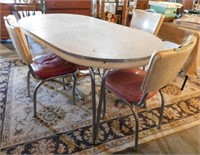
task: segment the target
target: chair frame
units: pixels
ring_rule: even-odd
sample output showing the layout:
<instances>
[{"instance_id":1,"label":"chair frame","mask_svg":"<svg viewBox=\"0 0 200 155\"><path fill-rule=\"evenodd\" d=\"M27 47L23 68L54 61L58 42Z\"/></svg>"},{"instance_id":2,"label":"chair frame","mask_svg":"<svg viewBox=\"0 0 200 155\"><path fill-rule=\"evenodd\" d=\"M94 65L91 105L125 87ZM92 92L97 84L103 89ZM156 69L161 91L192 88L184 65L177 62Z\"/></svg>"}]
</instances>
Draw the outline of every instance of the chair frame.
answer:
<instances>
[{"instance_id":1,"label":"chair frame","mask_svg":"<svg viewBox=\"0 0 200 155\"><path fill-rule=\"evenodd\" d=\"M130 27L139 29L143 31L145 31L153 34L156 35L158 34L159 30L161 27L162 23L164 19L164 15L158 13L152 12L148 10L143 10L135 9L133 12L133 14L131 20ZM156 24L156 27L154 31L150 32L149 29L144 28L144 29L141 27L140 28L136 27L135 27L134 22L134 16L135 18L134 14L142 14L140 13L144 14L144 17L146 13L148 15L146 16L151 16L151 19L159 18ZM144 25L140 25L142 26Z\"/></svg>"},{"instance_id":2,"label":"chair frame","mask_svg":"<svg viewBox=\"0 0 200 155\"><path fill-rule=\"evenodd\" d=\"M27 87L28 95L26 96L30 97L30 80L31 74L36 80L40 80L39 81L35 87L34 89L33 96L34 113L34 117L36 117L37 101L37 92L40 86L44 83L48 81L53 81L60 82L54 79L61 78L62 78L62 82L64 90L66 90L64 78L68 76L71 76L73 81L73 88L72 92L73 96L73 101L74 105L76 103L75 100L75 92L76 90L78 95L81 99L82 98L80 94L80 93L76 87L76 83L77 79L76 72L75 73L65 74L60 76L56 76L49 78L45 79L41 79L35 75L31 66L32 65L28 65L29 70L27 74Z\"/></svg>"},{"instance_id":3,"label":"chair frame","mask_svg":"<svg viewBox=\"0 0 200 155\"><path fill-rule=\"evenodd\" d=\"M199 33L198 35L195 31L186 29L184 28L178 27L175 25L171 23L163 23L161 27L159 32L158 33L158 37L165 41L168 41L173 43L180 44L184 41L185 41L188 36L193 34L196 36L199 43ZM198 46L199 46L197 42L196 44L187 61L186 60L186 65L184 65L182 69L185 74L184 82L183 83L180 89L183 91L189 77L194 78L196 78L198 75L196 65L196 67L192 67L193 65L197 63L198 59L197 58L199 54L198 50Z\"/></svg>"},{"instance_id":4,"label":"chair frame","mask_svg":"<svg viewBox=\"0 0 200 155\"><path fill-rule=\"evenodd\" d=\"M64 89L65 89L64 77L71 76L74 83L73 84L73 102L75 105L75 91L77 91L79 97L81 97L80 93L75 86L76 86L77 77L76 76L76 71L79 69L77 68L74 72L57 76L53 76L49 78L41 79L40 77L36 76L31 65L33 63L29 62L31 60L26 60L32 58L32 56L28 48L24 48L23 46L22 50L26 51L26 53L30 54L30 57L26 59L27 58L22 58L22 60L25 59L24 61L25 61L29 69L28 73L27 74L27 85L28 97L30 97L30 75L32 75L36 80L40 80L39 81L35 87L34 89L33 98L34 116L35 118L36 116L36 112L37 106L36 108L37 100L37 91L42 84L48 81L50 81L58 78L62 78L62 81ZM13 30L17 28L17 30L19 30L18 34L14 34L16 35L20 35L21 33L21 36L18 36L20 39L21 44L26 45L28 45L27 40L24 33L22 31L19 26L11 24L7 18L8 17L4 17L6 27L9 33L13 33L13 32L10 32L9 28ZM12 40L12 34L10 34L11 38ZM15 33L17 33L18 32L14 32ZM14 46L16 46L15 43ZM18 49L17 47L16 49Z\"/></svg>"},{"instance_id":5,"label":"chair frame","mask_svg":"<svg viewBox=\"0 0 200 155\"><path fill-rule=\"evenodd\" d=\"M96 135L95 141L96 140L97 142L98 138L98 131L100 126L100 122L101 114L103 118L105 117L106 107L106 100L105 89L109 90L110 91L121 99L124 103L128 105L129 108L132 112L135 123L135 143L134 150L137 150L139 137L139 119L136 110L133 108L136 106L144 108L146 108L146 103L145 101L148 95L149 91L149 89L153 89L145 86L146 84L146 78L148 78L149 71L148 73L147 71L146 77L143 82L141 89L143 91L143 95L140 99L140 101L133 105L128 101L113 91L105 85L106 80L109 74L109 71L111 70L106 70L103 77L102 78L101 90L100 94L100 98L97 116ZM157 90L158 91L160 95L161 99L160 114L158 122L157 128L160 128L162 124L163 115L165 103L164 100L164 96L162 93L162 89L166 87L168 85L165 85L161 84L164 86ZM196 42L196 37L193 36L194 40L193 38L194 41L187 40L183 45L178 48L173 50L174 52L178 52L182 47L192 43L192 47L188 48L187 55L188 57L194 46ZM158 60L154 60L154 56L153 54L150 63L150 68L154 66L152 66L153 61L157 61ZM164 51L162 52L166 52L168 51ZM157 87L160 85L156 86ZM171 76L170 78L172 78ZM186 62L186 59L185 60Z\"/></svg>"}]
</instances>

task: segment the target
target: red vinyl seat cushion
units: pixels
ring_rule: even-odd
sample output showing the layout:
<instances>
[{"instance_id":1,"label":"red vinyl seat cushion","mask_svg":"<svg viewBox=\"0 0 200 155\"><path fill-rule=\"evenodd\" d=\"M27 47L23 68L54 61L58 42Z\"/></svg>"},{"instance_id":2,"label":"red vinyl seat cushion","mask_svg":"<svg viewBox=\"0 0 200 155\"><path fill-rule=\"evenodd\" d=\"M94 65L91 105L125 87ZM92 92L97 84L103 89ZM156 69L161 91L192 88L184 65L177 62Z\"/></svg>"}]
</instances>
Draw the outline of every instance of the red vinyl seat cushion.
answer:
<instances>
[{"instance_id":1,"label":"red vinyl seat cushion","mask_svg":"<svg viewBox=\"0 0 200 155\"><path fill-rule=\"evenodd\" d=\"M36 76L41 77L39 78L44 79L49 78L66 74L69 74L75 72L77 69L77 65L72 63L65 60L53 53L49 53L51 54L47 54L35 57L33 60L33 63L31 65L34 72Z\"/></svg>"},{"instance_id":2,"label":"red vinyl seat cushion","mask_svg":"<svg viewBox=\"0 0 200 155\"><path fill-rule=\"evenodd\" d=\"M131 69L127 69L114 71L109 74L106 80L106 87L107 87L117 94L119 96L131 103L135 103L139 102L142 96L143 96L143 92L141 90L141 86L145 77L146 73L146 72L138 68L133 68ZM150 92L147 97L146 99L150 98L156 94L158 92Z\"/></svg>"}]
</instances>

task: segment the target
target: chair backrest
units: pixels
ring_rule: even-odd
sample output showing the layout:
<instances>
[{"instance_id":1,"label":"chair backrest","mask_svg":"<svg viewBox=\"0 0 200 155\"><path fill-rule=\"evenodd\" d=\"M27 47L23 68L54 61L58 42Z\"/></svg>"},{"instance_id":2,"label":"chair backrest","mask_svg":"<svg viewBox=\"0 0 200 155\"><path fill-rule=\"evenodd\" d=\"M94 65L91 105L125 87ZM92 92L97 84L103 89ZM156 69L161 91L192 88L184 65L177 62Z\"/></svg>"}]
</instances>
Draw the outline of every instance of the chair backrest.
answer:
<instances>
[{"instance_id":1,"label":"chair backrest","mask_svg":"<svg viewBox=\"0 0 200 155\"><path fill-rule=\"evenodd\" d=\"M195 34L197 37L197 42L194 48L188 58L182 69L185 73L187 76L195 78L198 77L198 71L200 59L200 52L199 48L200 48L199 42L200 38L199 39L199 34Z\"/></svg>"},{"instance_id":2,"label":"chair backrest","mask_svg":"<svg viewBox=\"0 0 200 155\"><path fill-rule=\"evenodd\" d=\"M157 35L158 32L164 19L164 15L157 13L152 12L148 12L144 10L135 9L133 12L131 21L130 26L130 27L145 31L155 35Z\"/></svg>"},{"instance_id":3,"label":"chair backrest","mask_svg":"<svg viewBox=\"0 0 200 155\"><path fill-rule=\"evenodd\" d=\"M163 23L161 27L157 36L163 40L175 43L180 44L184 41L186 40L189 35L194 34L196 37L197 35L197 42L194 48L186 62L183 67L183 70L187 76L192 77L194 78L198 76L198 66L200 59L200 43L199 45L200 39L200 35L198 31L196 30L182 28L178 27L175 25L171 23Z\"/></svg>"},{"instance_id":4,"label":"chair backrest","mask_svg":"<svg viewBox=\"0 0 200 155\"><path fill-rule=\"evenodd\" d=\"M158 52L152 55L150 62L149 71L148 69L147 74L144 80L143 84L141 88L144 93L147 93L152 91L156 91L164 87L172 81L176 76L183 66L194 47L196 43L197 38L193 35L192 35L188 37L188 38L182 45L182 46L176 49L161 51Z\"/></svg>"},{"instance_id":5,"label":"chair backrest","mask_svg":"<svg viewBox=\"0 0 200 155\"><path fill-rule=\"evenodd\" d=\"M17 52L20 57L25 63L29 65L30 64L32 63L32 56L29 49L27 41L25 35L22 30L18 25L16 21L16 19L14 15L10 15L6 17L4 17L5 25L6 27L13 44Z\"/></svg>"},{"instance_id":6,"label":"chair backrest","mask_svg":"<svg viewBox=\"0 0 200 155\"><path fill-rule=\"evenodd\" d=\"M32 2L22 2L19 0L18 1L18 2L13 3L11 6L11 11L14 16L18 19L16 20L29 16L34 15L41 14L45 12L45 7L44 0L39 0L41 1L36 0Z\"/></svg>"}]
</instances>

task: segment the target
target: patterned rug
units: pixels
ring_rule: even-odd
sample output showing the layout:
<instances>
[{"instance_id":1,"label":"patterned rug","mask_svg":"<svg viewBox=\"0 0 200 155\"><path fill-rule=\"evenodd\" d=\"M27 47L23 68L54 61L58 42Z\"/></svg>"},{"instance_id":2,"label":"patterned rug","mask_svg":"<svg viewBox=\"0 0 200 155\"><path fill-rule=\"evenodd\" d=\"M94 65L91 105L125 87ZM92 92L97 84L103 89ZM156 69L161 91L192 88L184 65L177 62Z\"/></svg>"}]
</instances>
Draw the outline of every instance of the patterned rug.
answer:
<instances>
[{"instance_id":1,"label":"patterned rug","mask_svg":"<svg viewBox=\"0 0 200 155\"><path fill-rule=\"evenodd\" d=\"M27 98L26 81L27 68L19 58L15 56L6 60L0 57L0 107L1 141L0 145L2 154L103 154L108 154L117 152L134 146L134 125L130 110L112 94L107 92L107 106L106 117L101 122L98 145L94 146L91 143L91 132L92 116L91 99L90 78L87 76L79 76L78 87L85 97L83 101L76 97L76 106L72 102L72 86L69 82L67 90L63 90L63 87L59 83L49 82L42 86L39 90L37 98L37 103L38 107L37 112L38 118L33 118L33 109L32 96ZM139 113L140 125L139 143L143 143L162 136L176 132L195 125L200 124L200 79L190 79L186 85L184 91L179 91L183 81L182 76L177 76L175 80L167 87L163 91L165 98L166 105L164 112L163 124L160 130L155 127L158 120L159 113L158 108L160 101L159 94L147 102L147 111L137 108ZM31 95L37 81L31 79ZM99 86L96 90L99 91Z\"/></svg>"}]
</instances>

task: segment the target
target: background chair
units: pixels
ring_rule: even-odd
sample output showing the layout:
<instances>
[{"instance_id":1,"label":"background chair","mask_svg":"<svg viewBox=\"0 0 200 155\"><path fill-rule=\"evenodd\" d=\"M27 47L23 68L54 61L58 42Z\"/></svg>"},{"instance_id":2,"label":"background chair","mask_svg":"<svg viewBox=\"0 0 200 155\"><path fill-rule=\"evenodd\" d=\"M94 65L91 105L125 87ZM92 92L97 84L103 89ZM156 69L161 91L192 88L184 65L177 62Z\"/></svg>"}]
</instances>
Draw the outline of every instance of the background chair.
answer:
<instances>
[{"instance_id":1,"label":"background chair","mask_svg":"<svg viewBox=\"0 0 200 155\"><path fill-rule=\"evenodd\" d=\"M35 79L39 80L39 81L34 90L33 97L34 116L36 116L36 113L37 91L41 85L47 81L52 80L58 78L62 78L64 84L64 77L68 76L72 76L74 84L73 85L73 101L75 104L75 91L76 77L77 65L74 64L67 61L66 61L55 54L53 53L49 53L44 55L38 56L33 58L30 52L26 38L21 28L17 25L15 17L11 15L7 17L4 17L5 23L7 29L13 44L17 52L20 57L28 66L29 70L27 76L27 82L28 96L30 96L30 75L32 75ZM65 84L64 87L65 89Z\"/></svg>"},{"instance_id":2,"label":"background chair","mask_svg":"<svg viewBox=\"0 0 200 155\"><path fill-rule=\"evenodd\" d=\"M13 4L10 7L11 13L16 17L17 21L22 18L35 15L40 15L44 13L45 13L45 0L35 0L29 1L19 0L15 0ZM26 35L27 39L27 40L29 44L29 46L35 45L39 47L39 48L43 48L38 44L31 38L27 36Z\"/></svg>"},{"instance_id":3,"label":"background chair","mask_svg":"<svg viewBox=\"0 0 200 155\"><path fill-rule=\"evenodd\" d=\"M164 15L158 13L150 12L143 10L135 9L133 12L131 20L130 27L138 29L152 34L157 35L158 32L162 24L164 19ZM143 70L145 70L145 67L147 66L143 66Z\"/></svg>"},{"instance_id":4,"label":"background chair","mask_svg":"<svg viewBox=\"0 0 200 155\"><path fill-rule=\"evenodd\" d=\"M45 13L45 1L43 0L39 0L41 1L35 0L30 2L26 2L19 0L15 0L15 4L14 2L11 6L11 11L14 16L15 14L15 16L17 19L18 20L25 17L33 15L41 14Z\"/></svg>"},{"instance_id":5,"label":"background chair","mask_svg":"<svg viewBox=\"0 0 200 155\"><path fill-rule=\"evenodd\" d=\"M152 34L157 35L158 32L164 19L164 15L158 13L148 12L144 10L135 9L133 12L131 20L130 27L134 28L151 33Z\"/></svg>"},{"instance_id":6,"label":"background chair","mask_svg":"<svg viewBox=\"0 0 200 155\"><path fill-rule=\"evenodd\" d=\"M160 115L158 121L158 127L160 127L162 123L163 114L164 108L164 98L161 89L163 88L173 80L184 64L196 43L196 36L190 36L184 44L179 48L165 51L161 51L153 54L149 63L150 64L149 68L147 72L138 68L127 69L121 70L112 71L107 77L105 83L105 87L109 90L115 94L124 101L128 105L132 112L135 122L135 150L137 149L138 139L139 126L137 113L134 109L133 105L142 107L146 107L146 100L154 96L159 91L161 98ZM100 117L102 109L103 109L103 117L105 114L105 109L106 108L102 108L102 104L101 102L98 109L97 122L97 132L98 132L100 123ZM104 103L106 103L105 96L105 90L103 94L104 99Z\"/></svg>"},{"instance_id":7,"label":"background chair","mask_svg":"<svg viewBox=\"0 0 200 155\"><path fill-rule=\"evenodd\" d=\"M175 46L179 46L186 40L188 36L194 34L197 38L197 42L195 46L187 60L182 69L182 70L185 74L185 79L181 87L181 90L183 90L187 81L188 77L195 78L198 76L198 66L200 55L200 51L198 50L200 45L198 42L199 42L199 34L192 30L190 30L190 31L184 28L181 28L169 23L163 23L161 27L157 36L163 40L164 40L164 44L166 49L172 48Z\"/></svg>"}]
</instances>

